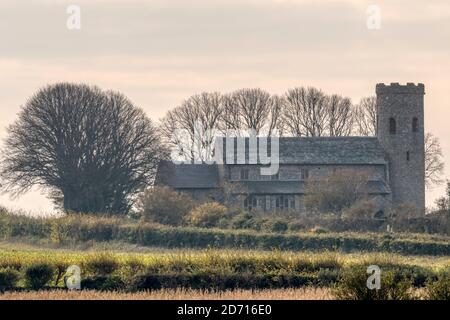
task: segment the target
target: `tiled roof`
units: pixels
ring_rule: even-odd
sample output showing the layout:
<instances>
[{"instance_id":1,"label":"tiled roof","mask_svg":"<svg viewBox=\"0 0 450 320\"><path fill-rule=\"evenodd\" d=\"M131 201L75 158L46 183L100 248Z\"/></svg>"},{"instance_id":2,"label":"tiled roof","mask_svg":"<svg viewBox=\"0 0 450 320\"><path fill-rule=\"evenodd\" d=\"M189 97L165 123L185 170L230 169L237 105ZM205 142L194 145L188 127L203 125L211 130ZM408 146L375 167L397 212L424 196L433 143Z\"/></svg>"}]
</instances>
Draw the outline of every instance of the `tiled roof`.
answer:
<instances>
[{"instance_id":1,"label":"tiled roof","mask_svg":"<svg viewBox=\"0 0 450 320\"><path fill-rule=\"evenodd\" d=\"M184 188L215 188L219 186L219 178L217 165L201 164L177 164L167 161L162 161L159 166L156 179L156 185L166 185L175 188L183 189Z\"/></svg>"},{"instance_id":2,"label":"tiled roof","mask_svg":"<svg viewBox=\"0 0 450 320\"><path fill-rule=\"evenodd\" d=\"M376 137L281 137L279 140L279 158L280 164L385 164L386 162L384 151ZM249 163L249 138L237 138L240 139L245 139L245 162ZM234 138L234 163L237 162L237 146L236 138ZM224 162L228 164L233 164L226 160L226 146L225 137L223 143L224 149ZM270 138L267 143L270 145Z\"/></svg>"}]
</instances>

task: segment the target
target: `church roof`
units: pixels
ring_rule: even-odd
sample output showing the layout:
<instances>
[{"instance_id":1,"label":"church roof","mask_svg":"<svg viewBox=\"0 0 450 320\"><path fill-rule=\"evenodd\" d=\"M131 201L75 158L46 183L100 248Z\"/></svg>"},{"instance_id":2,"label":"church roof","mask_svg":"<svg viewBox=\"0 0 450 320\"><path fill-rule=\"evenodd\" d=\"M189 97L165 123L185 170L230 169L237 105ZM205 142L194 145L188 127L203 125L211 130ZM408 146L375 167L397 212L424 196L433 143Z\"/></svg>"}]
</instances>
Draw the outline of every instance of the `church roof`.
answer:
<instances>
[{"instance_id":1,"label":"church roof","mask_svg":"<svg viewBox=\"0 0 450 320\"><path fill-rule=\"evenodd\" d=\"M219 186L219 180L218 167L217 165L199 164L178 164L168 161L162 161L158 168L156 179L156 185L166 185L178 189L201 188L215 188Z\"/></svg>"},{"instance_id":2,"label":"church roof","mask_svg":"<svg viewBox=\"0 0 450 320\"><path fill-rule=\"evenodd\" d=\"M279 140L279 154L280 164L289 164L338 165L342 164L353 165L375 165L386 164L385 154L376 137L324 137L304 138L282 137ZM218 164L176 164L170 161L162 161L159 166L156 178L156 185L166 185L176 189L199 189L218 188L220 184ZM280 193L290 193L294 190L299 193L304 193L304 181L246 181L245 184L250 188L252 193ZM389 187L382 181L371 181L367 187L375 193L390 193ZM248 138L239 138L244 140L246 145L245 152L245 161L249 164ZM226 144L224 140L224 164L229 164L225 159ZM235 139L234 155L236 164L237 155Z\"/></svg>"},{"instance_id":3,"label":"church roof","mask_svg":"<svg viewBox=\"0 0 450 320\"><path fill-rule=\"evenodd\" d=\"M279 158L280 164L375 164L386 164L385 153L376 137L279 137ZM237 138L245 140L245 162L249 163L249 138ZM226 159L226 154L227 144L223 137L224 163L231 164ZM237 143L234 137L234 163L237 163ZM271 140L267 138L269 147Z\"/></svg>"}]
</instances>

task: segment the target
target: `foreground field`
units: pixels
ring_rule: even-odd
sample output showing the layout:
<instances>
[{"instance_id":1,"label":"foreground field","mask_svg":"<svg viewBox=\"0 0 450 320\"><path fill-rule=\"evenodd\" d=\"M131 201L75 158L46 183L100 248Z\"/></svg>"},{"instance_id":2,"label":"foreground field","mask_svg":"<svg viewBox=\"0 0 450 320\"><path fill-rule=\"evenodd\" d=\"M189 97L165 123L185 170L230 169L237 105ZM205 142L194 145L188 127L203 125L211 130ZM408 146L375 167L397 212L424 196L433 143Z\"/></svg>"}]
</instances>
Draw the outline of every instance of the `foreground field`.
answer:
<instances>
[{"instance_id":1,"label":"foreground field","mask_svg":"<svg viewBox=\"0 0 450 320\"><path fill-rule=\"evenodd\" d=\"M199 290L187 290L183 289L169 290L146 291L134 293L114 292L103 292L91 290L89 291L63 291L59 290L49 291L27 292L12 292L0 294L0 300L332 300L333 296L330 289L322 288L302 288L300 289L286 289L264 290L238 290L228 291L210 292Z\"/></svg>"},{"instance_id":2,"label":"foreground field","mask_svg":"<svg viewBox=\"0 0 450 320\"><path fill-rule=\"evenodd\" d=\"M303 260L310 263L324 261L334 261L333 265L344 267L359 264L377 263L382 264L395 264L424 267L436 271L450 266L450 256L443 255L439 256L427 255L404 255L386 252L377 252L373 253L365 252L338 252L331 250L324 250L320 252L310 251L296 251L236 249L172 249L134 245L120 242L94 242L73 246L38 244L26 242L20 242L0 241L0 268L16 262L25 265L36 263L48 263L66 265L70 264L85 263L92 258L105 257L116 260L121 264L139 261L144 265L155 264L159 261L170 264L200 262L220 260L224 266L230 261L235 261L239 259L259 261L278 261L294 263L298 260Z\"/></svg>"},{"instance_id":3,"label":"foreground field","mask_svg":"<svg viewBox=\"0 0 450 320\"><path fill-rule=\"evenodd\" d=\"M40 249L32 248L17 250L18 245L7 246L4 242L0 247L0 280L6 278L4 287L9 291L28 289L38 290L42 289L51 290L65 287L64 279L70 266L76 265L81 271L81 284L83 289L114 291L139 291L184 288L190 289L224 291L237 289L246 290L316 287L334 287L340 280L341 275L350 270L361 272L363 278L367 278L366 271L368 265L376 265L395 276L394 283L399 279L408 279L410 285L417 288L425 287L428 281L433 279L450 265L450 257L414 256L406 256L384 253L362 253L312 252L233 250L159 250L154 252L136 253L113 251L75 251L59 249ZM6 279L16 279L11 282Z\"/></svg>"},{"instance_id":4,"label":"foreground field","mask_svg":"<svg viewBox=\"0 0 450 320\"><path fill-rule=\"evenodd\" d=\"M248 230L235 230L183 227L172 227L128 219L113 217L98 217L83 215L71 215L59 218L40 219L21 216L16 216L0 212L0 239L7 241L33 241L49 245L81 245L96 242L118 242L146 247L158 247L170 249L196 249L217 248L263 250L305 251L370 252L388 252L406 255L421 255L450 256L450 237L441 235L401 233L334 232L293 232L283 233Z\"/></svg>"},{"instance_id":5,"label":"foreground field","mask_svg":"<svg viewBox=\"0 0 450 320\"><path fill-rule=\"evenodd\" d=\"M65 248L42 248L31 244L0 242L0 292L7 292L0 295L0 299L192 299L332 299L370 300L450 299L450 256L407 256L389 253L347 253L331 251L317 252L212 249L205 250L153 248L101 243L84 250L77 250ZM367 288L367 268L374 265L382 269L381 290L372 291ZM66 280L73 277L73 265L77 268L82 292L66 291Z\"/></svg>"}]
</instances>

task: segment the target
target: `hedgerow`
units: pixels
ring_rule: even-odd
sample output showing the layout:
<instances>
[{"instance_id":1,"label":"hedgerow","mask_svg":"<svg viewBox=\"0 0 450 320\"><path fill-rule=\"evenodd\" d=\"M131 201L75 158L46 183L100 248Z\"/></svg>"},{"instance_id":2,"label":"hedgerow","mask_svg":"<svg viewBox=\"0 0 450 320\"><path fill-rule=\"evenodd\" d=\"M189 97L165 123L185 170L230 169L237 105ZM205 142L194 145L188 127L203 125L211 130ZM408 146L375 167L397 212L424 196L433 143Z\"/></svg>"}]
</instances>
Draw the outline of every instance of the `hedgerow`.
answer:
<instances>
[{"instance_id":1,"label":"hedgerow","mask_svg":"<svg viewBox=\"0 0 450 320\"><path fill-rule=\"evenodd\" d=\"M370 233L279 233L245 230L231 230L185 227L172 227L111 217L97 217L81 215L70 215L66 217L53 219L38 219L0 214L0 238L6 239L27 237L46 240L58 244L69 244L93 241L100 242L119 241L147 246L154 246L166 248L229 248L297 250L335 250L347 252L359 251L376 252L393 252L412 255L450 255L450 242L448 237L440 236L413 235Z\"/></svg>"},{"instance_id":2,"label":"hedgerow","mask_svg":"<svg viewBox=\"0 0 450 320\"><path fill-rule=\"evenodd\" d=\"M55 252L37 251L33 252L19 251L0 251L0 275L4 274L2 290L12 290L24 287L35 290L42 289L63 288L65 271L69 265L78 265L81 270L81 286L85 289L108 290L124 290L128 291L167 288L186 288L216 290L241 289L296 288L306 286L318 286L332 287L349 277L347 270L357 267L364 271L364 276L368 279L364 267L374 264L379 265L383 272L408 281L410 287L424 287L433 283L440 273L436 266L412 265L400 256L373 254L358 256L352 256L333 253L315 253L226 251L206 250L208 251L188 251L180 253L127 254L102 252L96 253ZM437 289L433 288L434 292L442 292L441 286ZM358 279L349 278L350 282Z\"/></svg>"}]
</instances>

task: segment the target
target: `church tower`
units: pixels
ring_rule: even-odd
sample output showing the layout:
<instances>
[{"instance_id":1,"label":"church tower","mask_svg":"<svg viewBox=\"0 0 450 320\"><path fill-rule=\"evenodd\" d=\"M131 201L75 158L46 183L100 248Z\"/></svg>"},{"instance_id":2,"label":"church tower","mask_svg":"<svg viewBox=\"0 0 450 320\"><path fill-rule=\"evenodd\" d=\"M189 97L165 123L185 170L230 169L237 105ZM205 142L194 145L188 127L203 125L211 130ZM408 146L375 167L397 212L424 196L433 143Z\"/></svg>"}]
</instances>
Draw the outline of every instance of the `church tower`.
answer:
<instances>
[{"instance_id":1,"label":"church tower","mask_svg":"<svg viewBox=\"0 0 450 320\"><path fill-rule=\"evenodd\" d=\"M403 85L394 82L389 85L381 84L376 85L377 103L377 115L378 119L377 136L380 143L386 152L389 163L389 181L392 193L393 206L404 204L414 204L418 209L417 215L425 215L425 172L424 149L424 85L410 83Z\"/></svg>"}]
</instances>

